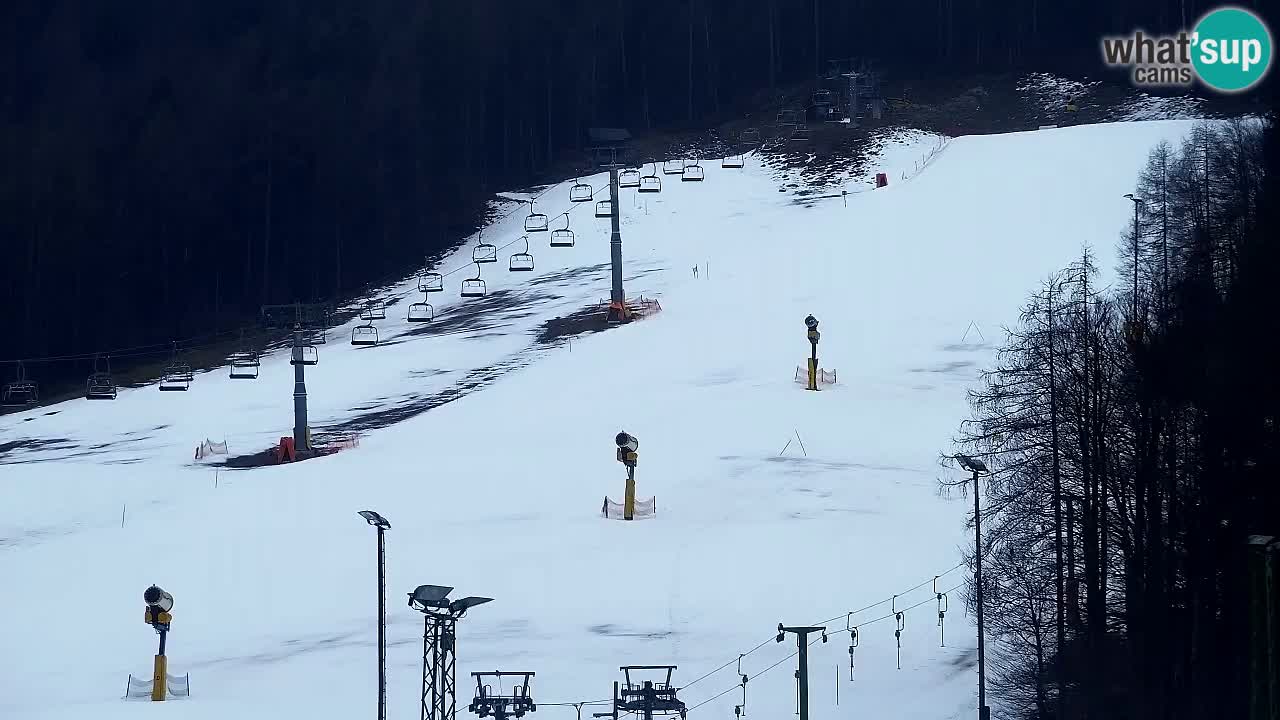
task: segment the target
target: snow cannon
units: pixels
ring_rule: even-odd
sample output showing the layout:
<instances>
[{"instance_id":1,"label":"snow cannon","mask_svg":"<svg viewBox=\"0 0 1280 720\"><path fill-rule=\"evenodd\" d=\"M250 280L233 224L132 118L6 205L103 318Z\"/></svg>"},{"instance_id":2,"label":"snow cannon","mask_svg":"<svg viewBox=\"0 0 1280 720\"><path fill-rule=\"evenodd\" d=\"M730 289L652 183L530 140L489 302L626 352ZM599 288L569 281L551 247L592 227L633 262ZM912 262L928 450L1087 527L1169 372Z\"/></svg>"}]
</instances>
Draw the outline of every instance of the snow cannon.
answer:
<instances>
[{"instance_id":1,"label":"snow cannon","mask_svg":"<svg viewBox=\"0 0 1280 720\"><path fill-rule=\"evenodd\" d=\"M173 606L173 599L172 595L156 585L152 585L144 591L144 601L149 608L154 608L162 612L169 612Z\"/></svg>"}]
</instances>

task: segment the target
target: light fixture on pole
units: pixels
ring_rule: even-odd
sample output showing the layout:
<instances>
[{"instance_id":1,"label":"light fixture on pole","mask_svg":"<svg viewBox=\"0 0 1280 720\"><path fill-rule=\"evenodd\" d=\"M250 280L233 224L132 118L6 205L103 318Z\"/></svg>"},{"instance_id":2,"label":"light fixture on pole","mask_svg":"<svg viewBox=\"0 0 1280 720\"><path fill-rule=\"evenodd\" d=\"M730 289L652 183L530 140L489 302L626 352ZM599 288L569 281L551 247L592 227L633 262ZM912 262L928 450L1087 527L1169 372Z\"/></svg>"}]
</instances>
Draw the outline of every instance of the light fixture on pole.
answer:
<instances>
[{"instance_id":1,"label":"light fixture on pole","mask_svg":"<svg viewBox=\"0 0 1280 720\"><path fill-rule=\"evenodd\" d=\"M454 588L444 586L420 585L409 596L409 606L425 615L421 720L455 720L456 708L455 674L456 622L463 617L470 608L489 602L492 598L470 596L451 601L446 597Z\"/></svg>"},{"instance_id":2,"label":"light fixture on pole","mask_svg":"<svg viewBox=\"0 0 1280 720\"><path fill-rule=\"evenodd\" d=\"M975 550L975 573L974 578L976 590L979 691L979 720L989 720L990 710L985 701L985 661L983 591L983 582L981 572L981 559L982 555L981 536L980 494L978 479L980 475L990 474L988 468L981 460L967 455L958 454L953 457L965 470L970 472L972 476L974 500Z\"/></svg>"},{"instance_id":3,"label":"light fixture on pole","mask_svg":"<svg viewBox=\"0 0 1280 720\"><path fill-rule=\"evenodd\" d=\"M378 720L386 720L386 621L384 532L391 527L389 522L374 510L358 511L360 516L377 529L378 605L378 680L379 684L378 699Z\"/></svg>"}]
</instances>

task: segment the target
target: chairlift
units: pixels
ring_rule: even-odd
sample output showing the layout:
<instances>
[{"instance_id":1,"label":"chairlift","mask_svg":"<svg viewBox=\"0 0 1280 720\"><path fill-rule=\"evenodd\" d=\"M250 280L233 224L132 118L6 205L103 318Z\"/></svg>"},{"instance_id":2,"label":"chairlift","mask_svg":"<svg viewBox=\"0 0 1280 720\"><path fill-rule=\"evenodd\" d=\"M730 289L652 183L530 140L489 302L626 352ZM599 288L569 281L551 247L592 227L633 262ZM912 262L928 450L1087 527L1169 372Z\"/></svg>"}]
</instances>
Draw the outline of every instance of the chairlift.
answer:
<instances>
[{"instance_id":1,"label":"chairlift","mask_svg":"<svg viewBox=\"0 0 1280 720\"><path fill-rule=\"evenodd\" d=\"M681 175L681 182L692 181L703 181L705 176L704 170L695 159L692 164L685 166Z\"/></svg>"},{"instance_id":2,"label":"chairlift","mask_svg":"<svg viewBox=\"0 0 1280 720\"><path fill-rule=\"evenodd\" d=\"M760 130L754 127L745 129L742 131L740 139L743 144L759 144L761 137Z\"/></svg>"},{"instance_id":3,"label":"chairlift","mask_svg":"<svg viewBox=\"0 0 1280 720\"><path fill-rule=\"evenodd\" d=\"M164 370L159 386L160 391L187 391L194 377L193 372L189 364L178 360L177 343L176 340L173 344L173 353L171 362Z\"/></svg>"},{"instance_id":4,"label":"chairlift","mask_svg":"<svg viewBox=\"0 0 1280 720\"><path fill-rule=\"evenodd\" d=\"M596 203L594 216L597 218L608 218L612 216L612 206L610 200L601 200Z\"/></svg>"},{"instance_id":5,"label":"chairlift","mask_svg":"<svg viewBox=\"0 0 1280 720\"><path fill-rule=\"evenodd\" d=\"M630 168L620 172L619 177L619 188L628 188L639 187L641 183L641 177L638 169Z\"/></svg>"},{"instance_id":6,"label":"chairlift","mask_svg":"<svg viewBox=\"0 0 1280 720\"><path fill-rule=\"evenodd\" d=\"M575 243L575 237L573 231L569 229L569 215L567 211L563 214L566 224L565 228L559 229L555 229L552 233L550 243L550 247L573 247Z\"/></svg>"},{"instance_id":7,"label":"chairlift","mask_svg":"<svg viewBox=\"0 0 1280 720\"><path fill-rule=\"evenodd\" d=\"M803 125L797 125L793 131L789 139L793 141L801 142L810 140L811 137L809 129Z\"/></svg>"},{"instance_id":8,"label":"chairlift","mask_svg":"<svg viewBox=\"0 0 1280 720\"><path fill-rule=\"evenodd\" d=\"M811 97L811 100L814 105L831 105L833 102L833 97L830 91L825 89L814 92Z\"/></svg>"},{"instance_id":9,"label":"chairlift","mask_svg":"<svg viewBox=\"0 0 1280 720\"><path fill-rule=\"evenodd\" d=\"M259 353L250 351L235 352L229 357L230 367L229 378L234 379L257 379L259 375L260 363Z\"/></svg>"},{"instance_id":10,"label":"chairlift","mask_svg":"<svg viewBox=\"0 0 1280 720\"><path fill-rule=\"evenodd\" d=\"M493 244L481 242L481 237L477 235L478 244L473 250L473 262L478 263L493 263L497 261L497 247Z\"/></svg>"},{"instance_id":11,"label":"chairlift","mask_svg":"<svg viewBox=\"0 0 1280 720\"><path fill-rule=\"evenodd\" d=\"M479 263L477 263L477 277L463 280L461 291L461 297L468 298L483 297L486 293L486 284L481 278L481 269Z\"/></svg>"},{"instance_id":12,"label":"chairlift","mask_svg":"<svg viewBox=\"0 0 1280 720\"><path fill-rule=\"evenodd\" d=\"M95 355L94 362L94 370L87 378L85 397L91 400L113 400L117 398L117 389L110 370L109 357L105 359L105 369L100 369L99 358Z\"/></svg>"},{"instance_id":13,"label":"chairlift","mask_svg":"<svg viewBox=\"0 0 1280 720\"><path fill-rule=\"evenodd\" d=\"M664 161L663 168L663 174L681 174L685 166L684 159L672 159Z\"/></svg>"},{"instance_id":14,"label":"chairlift","mask_svg":"<svg viewBox=\"0 0 1280 720\"><path fill-rule=\"evenodd\" d=\"M439 292L443 292L443 275L438 272L425 272L419 276L418 285L418 290L424 293Z\"/></svg>"},{"instance_id":15,"label":"chairlift","mask_svg":"<svg viewBox=\"0 0 1280 720\"><path fill-rule=\"evenodd\" d=\"M660 176L657 170L656 159L653 163L653 169L651 173L641 177L638 192L645 193L656 193L661 192L662 185Z\"/></svg>"},{"instance_id":16,"label":"chairlift","mask_svg":"<svg viewBox=\"0 0 1280 720\"><path fill-rule=\"evenodd\" d=\"M546 232L548 229L548 217L544 214L534 212L534 200L530 200L530 213L525 220L524 227L526 232Z\"/></svg>"},{"instance_id":17,"label":"chairlift","mask_svg":"<svg viewBox=\"0 0 1280 720\"><path fill-rule=\"evenodd\" d=\"M434 310L432 305L426 302L425 297L423 302L409 304L406 321L411 323L420 322L429 322L433 320L434 316Z\"/></svg>"},{"instance_id":18,"label":"chairlift","mask_svg":"<svg viewBox=\"0 0 1280 720\"><path fill-rule=\"evenodd\" d=\"M25 366L20 360L17 365L15 380L5 385L3 394L0 398L0 404L9 407L18 407L34 405L39 400L38 384L26 378Z\"/></svg>"},{"instance_id":19,"label":"chairlift","mask_svg":"<svg viewBox=\"0 0 1280 720\"><path fill-rule=\"evenodd\" d=\"M725 156L722 160L721 167L728 169L739 169L744 167L745 162L744 155L740 154L732 154Z\"/></svg>"},{"instance_id":20,"label":"chairlift","mask_svg":"<svg viewBox=\"0 0 1280 720\"><path fill-rule=\"evenodd\" d=\"M313 366L318 364L318 352L314 345L308 344L301 344L291 348L290 365L294 365Z\"/></svg>"},{"instance_id":21,"label":"chairlift","mask_svg":"<svg viewBox=\"0 0 1280 720\"><path fill-rule=\"evenodd\" d=\"M516 272L525 272L534 270L534 256L528 252L528 235L522 237L525 242L525 248L523 252L512 254L509 259L509 271Z\"/></svg>"},{"instance_id":22,"label":"chairlift","mask_svg":"<svg viewBox=\"0 0 1280 720\"><path fill-rule=\"evenodd\" d=\"M570 198L570 202L587 202L593 199L594 192L592 186L581 182L575 177L575 184L571 187ZM526 221L526 229L528 229L528 224Z\"/></svg>"},{"instance_id":23,"label":"chairlift","mask_svg":"<svg viewBox=\"0 0 1280 720\"><path fill-rule=\"evenodd\" d=\"M371 321L363 325L354 326L349 344L362 347L369 346L376 346L379 341L379 336L376 328Z\"/></svg>"},{"instance_id":24,"label":"chairlift","mask_svg":"<svg viewBox=\"0 0 1280 720\"><path fill-rule=\"evenodd\" d=\"M369 322L386 318L384 302L376 300L365 302L360 314L360 319Z\"/></svg>"}]
</instances>

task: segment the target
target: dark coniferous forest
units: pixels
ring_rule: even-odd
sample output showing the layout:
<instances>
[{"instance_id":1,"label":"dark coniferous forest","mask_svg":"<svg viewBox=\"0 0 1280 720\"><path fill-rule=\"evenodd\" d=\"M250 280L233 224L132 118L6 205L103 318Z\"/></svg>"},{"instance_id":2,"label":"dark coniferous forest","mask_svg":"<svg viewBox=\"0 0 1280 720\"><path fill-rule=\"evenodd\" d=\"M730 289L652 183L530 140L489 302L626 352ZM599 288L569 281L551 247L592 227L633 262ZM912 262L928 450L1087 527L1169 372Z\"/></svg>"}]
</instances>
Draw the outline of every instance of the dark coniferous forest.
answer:
<instances>
[{"instance_id":1,"label":"dark coniferous forest","mask_svg":"<svg viewBox=\"0 0 1280 720\"><path fill-rule=\"evenodd\" d=\"M426 253L472 231L491 193L545 178L553 165L576 162L588 126L621 126L638 134L670 128L700 128L750 112L754 101L772 88L810 80L829 57L872 56L903 78L1024 69L1098 71L1098 34L1185 26L1210 6L1201 1L1056 3L989 0L883 3L825 0L686 0L574 2L308 2L110 3L17 0L0 10L6 61L0 64L0 240L0 321L4 328L0 359L76 355L229 332L251 321L259 304L335 297L410 269ZM84 374L80 365L45 367L44 374Z\"/></svg>"}]
</instances>

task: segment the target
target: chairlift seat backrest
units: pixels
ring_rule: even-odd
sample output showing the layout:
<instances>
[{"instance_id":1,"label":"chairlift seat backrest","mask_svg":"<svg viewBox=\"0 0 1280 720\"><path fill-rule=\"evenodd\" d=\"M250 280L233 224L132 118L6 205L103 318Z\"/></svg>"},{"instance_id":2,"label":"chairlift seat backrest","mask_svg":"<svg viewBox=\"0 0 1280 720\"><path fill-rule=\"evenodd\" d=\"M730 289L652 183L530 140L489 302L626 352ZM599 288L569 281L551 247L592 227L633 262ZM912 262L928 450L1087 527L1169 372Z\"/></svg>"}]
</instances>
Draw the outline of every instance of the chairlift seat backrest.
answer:
<instances>
[{"instance_id":1,"label":"chairlift seat backrest","mask_svg":"<svg viewBox=\"0 0 1280 720\"><path fill-rule=\"evenodd\" d=\"M461 293L461 297L467 298L478 297L483 297L486 293L486 284L482 279L476 278L474 279L465 279L462 284Z\"/></svg>"},{"instance_id":2,"label":"chairlift seat backrest","mask_svg":"<svg viewBox=\"0 0 1280 720\"><path fill-rule=\"evenodd\" d=\"M548 219L545 214L535 213L526 217L524 227L526 232L545 232L548 228Z\"/></svg>"},{"instance_id":3,"label":"chairlift seat backrest","mask_svg":"<svg viewBox=\"0 0 1280 720\"><path fill-rule=\"evenodd\" d=\"M661 191L661 177L656 175L647 175L642 177L638 192L647 193L656 193Z\"/></svg>"},{"instance_id":4,"label":"chairlift seat backrest","mask_svg":"<svg viewBox=\"0 0 1280 720\"><path fill-rule=\"evenodd\" d=\"M621 172L619 176L619 187L623 188L638 187L641 182L641 177L638 169L628 169Z\"/></svg>"},{"instance_id":5,"label":"chairlift seat backrest","mask_svg":"<svg viewBox=\"0 0 1280 720\"><path fill-rule=\"evenodd\" d=\"M412 303L408 309L407 318L407 322L430 322L433 318L434 314L432 306L426 302Z\"/></svg>"},{"instance_id":6,"label":"chairlift seat backrest","mask_svg":"<svg viewBox=\"0 0 1280 720\"><path fill-rule=\"evenodd\" d=\"M437 272L426 272L419 278L418 288L420 292L428 293L431 292L439 292L443 291L443 276Z\"/></svg>"},{"instance_id":7,"label":"chairlift seat backrest","mask_svg":"<svg viewBox=\"0 0 1280 720\"><path fill-rule=\"evenodd\" d=\"M497 261L497 246L486 243L479 243L473 250L473 262L478 263L492 263Z\"/></svg>"},{"instance_id":8,"label":"chairlift seat backrest","mask_svg":"<svg viewBox=\"0 0 1280 720\"><path fill-rule=\"evenodd\" d=\"M369 325L361 325L353 328L350 344L354 346L370 346L378 344L378 333L376 327Z\"/></svg>"},{"instance_id":9,"label":"chairlift seat backrest","mask_svg":"<svg viewBox=\"0 0 1280 720\"><path fill-rule=\"evenodd\" d=\"M583 183L576 183L571 187L570 198L571 202L586 202L591 200L594 193L593 189L589 184Z\"/></svg>"},{"instance_id":10,"label":"chairlift seat backrest","mask_svg":"<svg viewBox=\"0 0 1280 720\"><path fill-rule=\"evenodd\" d=\"M741 155L730 155L722 159L722 168L740 168L744 167L744 157Z\"/></svg>"},{"instance_id":11,"label":"chairlift seat backrest","mask_svg":"<svg viewBox=\"0 0 1280 720\"><path fill-rule=\"evenodd\" d=\"M681 181L702 181L704 178L704 169L699 165L695 164L686 166L681 176Z\"/></svg>"},{"instance_id":12,"label":"chairlift seat backrest","mask_svg":"<svg viewBox=\"0 0 1280 720\"><path fill-rule=\"evenodd\" d=\"M516 253L510 256L509 263L509 271L532 271L534 268L534 258L532 254L528 253Z\"/></svg>"},{"instance_id":13,"label":"chairlift seat backrest","mask_svg":"<svg viewBox=\"0 0 1280 720\"><path fill-rule=\"evenodd\" d=\"M611 217L612 213L611 200L601 200L596 203L595 210L595 217L600 218L607 217Z\"/></svg>"},{"instance_id":14,"label":"chairlift seat backrest","mask_svg":"<svg viewBox=\"0 0 1280 720\"><path fill-rule=\"evenodd\" d=\"M573 247L575 239L573 231L567 229L557 229L553 231L550 241L550 247Z\"/></svg>"},{"instance_id":15,"label":"chairlift seat backrest","mask_svg":"<svg viewBox=\"0 0 1280 720\"><path fill-rule=\"evenodd\" d=\"M682 159L664 160L663 169L663 174L679 174L683 172L684 164L684 160Z\"/></svg>"}]
</instances>

